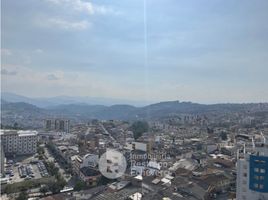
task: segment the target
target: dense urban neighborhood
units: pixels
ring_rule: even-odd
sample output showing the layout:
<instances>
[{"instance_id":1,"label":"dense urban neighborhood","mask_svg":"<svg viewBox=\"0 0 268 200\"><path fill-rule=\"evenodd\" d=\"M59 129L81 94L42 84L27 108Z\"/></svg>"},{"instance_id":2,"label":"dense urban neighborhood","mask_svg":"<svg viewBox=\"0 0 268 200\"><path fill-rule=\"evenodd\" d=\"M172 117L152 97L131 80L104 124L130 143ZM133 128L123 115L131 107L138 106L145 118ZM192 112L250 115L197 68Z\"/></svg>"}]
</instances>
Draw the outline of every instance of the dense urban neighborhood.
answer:
<instances>
[{"instance_id":1,"label":"dense urban neighborhood","mask_svg":"<svg viewBox=\"0 0 268 200\"><path fill-rule=\"evenodd\" d=\"M35 126L29 127L30 121L35 114L26 116L11 108L4 108L2 113L3 123L10 119L10 112L14 117L6 124L1 123L1 175L2 199L43 199L47 200L56 199L97 199L101 200L120 199L190 199L194 200L205 199L247 199L268 198L266 192L268 185L266 184L267 174L268 145L266 141L268 134L268 113L267 104L231 105L215 105L208 109L201 105L197 109L195 104L181 102L166 102L148 106L145 111L140 108L140 113L148 111L148 116L122 120L116 119L109 120L71 117L67 118L45 118L37 118L38 124L42 124L42 127ZM102 155L106 155L104 162L113 163L117 168L113 177L107 175L112 168L102 171L103 164ZM107 154L112 151L117 151L125 161L125 168L120 168L122 164L121 159L113 160L115 154ZM65 105L66 111L73 109L73 105ZM24 104L13 102L19 106L23 109ZM113 111L115 115L123 110L118 111ZM185 112L178 112L181 108Z\"/></svg>"},{"instance_id":2,"label":"dense urban neighborhood","mask_svg":"<svg viewBox=\"0 0 268 200\"><path fill-rule=\"evenodd\" d=\"M1 19L0 36L0 169L0 200L268 200L268 0L0 0Z\"/></svg>"}]
</instances>

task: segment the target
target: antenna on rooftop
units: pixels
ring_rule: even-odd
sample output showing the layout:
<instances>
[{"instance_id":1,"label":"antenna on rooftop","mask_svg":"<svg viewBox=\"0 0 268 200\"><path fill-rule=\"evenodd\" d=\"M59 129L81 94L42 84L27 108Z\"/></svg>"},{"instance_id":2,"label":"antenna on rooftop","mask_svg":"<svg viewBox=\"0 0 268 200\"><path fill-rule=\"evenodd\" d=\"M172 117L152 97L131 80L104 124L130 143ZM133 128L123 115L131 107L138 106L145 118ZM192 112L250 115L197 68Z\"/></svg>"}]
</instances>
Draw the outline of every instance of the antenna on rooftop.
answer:
<instances>
[{"instance_id":1,"label":"antenna on rooftop","mask_svg":"<svg viewBox=\"0 0 268 200\"><path fill-rule=\"evenodd\" d=\"M266 143L266 138L263 134L261 130L261 136L263 137L263 141L265 145Z\"/></svg>"},{"instance_id":2,"label":"antenna on rooftop","mask_svg":"<svg viewBox=\"0 0 268 200\"><path fill-rule=\"evenodd\" d=\"M253 150L255 150L255 144L253 136L252 138L252 142Z\"/></svg>"}]
</instances>

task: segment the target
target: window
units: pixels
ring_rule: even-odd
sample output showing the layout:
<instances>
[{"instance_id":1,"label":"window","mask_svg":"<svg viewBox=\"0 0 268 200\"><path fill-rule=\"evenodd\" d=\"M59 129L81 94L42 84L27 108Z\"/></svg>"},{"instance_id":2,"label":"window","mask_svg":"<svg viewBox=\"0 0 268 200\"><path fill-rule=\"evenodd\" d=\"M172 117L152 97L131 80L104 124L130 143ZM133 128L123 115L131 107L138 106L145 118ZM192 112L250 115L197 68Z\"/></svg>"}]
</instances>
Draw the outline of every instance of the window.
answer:
<instances>
[{"instance_id":1,"label":"window","mask_svg":"<svg viewBox=\"0 0 268 200\"><path fill-rule=\"evenodd\" d=\"M260 180L264 180L264 176L260 176L259 179Z\"/></svg>"},{"instance_id":2,"label":"window","mask_svg":"<svg viewBox=\"0 0 268 200\"><path fill-rule=\"evenodd\" d=\"M259 172L259 168L254 168L254 172Z\"/></svg>"},{"instance_id":3,"label":"window","mask_svg":"<svg viewBox=\"0 0 268 200\"><path fill-rule=\"evenodd\" d=\"M260 173L265 173L267 171L264 169L260 169Z\"/></svg>"},{"instance_id":4,"label":"window","mask_svg":"<svg viewBox=\"0 0 268 200\"><path fill-rule=\"evenodd\" d=\"M259 187L259 189L264 189L264 185L262 184L260 184Z\"/></svg>"},{"instance_id":5,"label":"window","mask_svg":"<svg viewBox=\"0 0 268 200\"><path fill-rule=\"evenodd\" d=\"M255 163L259 163L258 164L260 163L263 164L267 163L263 160L255 160Z\"/></svg>"},{"instance_id":6,"label":"window","mask_svg":"<svg viewBox=\"0 0 268 200\"><path fill-rule=\"evenodd\" d=\"M247 173L243 173L243 176L246 177L247 177Z\"/></svg>"},{"instance_id":7,"label":"window","mask_svg":"<svg viewBox=\"0 0 268 200\"><path fill-rule=\"evenodd\" d=\"M254 188L259 188L259 186L256 182L254 185Z\"/></svg>"},{"instance_id":8,"label":"window","mask_svg":"<svg viewBox=\"0 0 268 200\"><path fill-rule=\"evenodd\" d=\"M254 179L257 180L259 180L259 176L255 175L254 174Z\"/></svg>"}]
</instances>

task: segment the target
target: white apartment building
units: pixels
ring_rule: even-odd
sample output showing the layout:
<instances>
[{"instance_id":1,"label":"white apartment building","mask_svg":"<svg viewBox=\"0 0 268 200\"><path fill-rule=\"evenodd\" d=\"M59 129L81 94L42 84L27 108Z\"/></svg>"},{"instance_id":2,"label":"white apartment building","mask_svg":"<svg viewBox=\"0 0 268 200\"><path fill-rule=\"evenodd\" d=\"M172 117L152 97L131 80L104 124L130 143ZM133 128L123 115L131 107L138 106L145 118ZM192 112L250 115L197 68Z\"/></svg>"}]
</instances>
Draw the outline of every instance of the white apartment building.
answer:
<instances>
[{"instance_id":1,"label":"white apartment building","mask_svg":"<svg viewBox=\"0 0 268 200\"><path fill-rule=\"evenodd\" d=\"M264 200L268 199L268 145L264 136L262 134L263 138L258 141L254 141L253 137L250 147L245 144L243 149L237 152L237 183L236 181L237 187L236 196L237 200Z\"/></svg>"},{"instance_id":2,"label":"white apartment building","mask_svg":"<svg viewBox=\"0 0 268 200\"><path fill-rule=\"evenodd\" d=\"M27 130L29 131L15 130L0 130L1 140L4 152L7 155L22 155L33 154L37 152L37 131L33 131Z\"/></svg>"}]
</instances>

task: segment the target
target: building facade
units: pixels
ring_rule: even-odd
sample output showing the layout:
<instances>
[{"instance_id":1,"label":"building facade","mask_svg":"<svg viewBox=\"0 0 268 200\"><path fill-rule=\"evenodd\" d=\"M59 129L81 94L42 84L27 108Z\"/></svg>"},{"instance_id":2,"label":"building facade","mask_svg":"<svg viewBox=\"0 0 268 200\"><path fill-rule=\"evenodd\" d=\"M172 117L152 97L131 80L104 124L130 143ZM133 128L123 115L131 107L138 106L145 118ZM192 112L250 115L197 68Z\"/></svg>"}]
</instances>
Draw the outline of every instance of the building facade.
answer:
<instances>
[{"instance_id":1,"label":"building facade","mask_svg":"<svg viewBox=\"0 0 268 200\"><path fill-rule=\"evenodd\" d=\"M255 142L252 138L252 147L248 149L245 145L242 152L238 152L237 169L237 179L236 183L237 187L237 193L236 191L237 200L250 200L254 199L259 200L263 200L268 199L268 145L266 144L266 140L263 136L263 140L260 142Z\"/></svg>"},{"instance_id":2,"label":"building facade","mask_svg":"<svg viewBox=\"0 0 268 200\"><path fill-rule=\"evenodd\" d=\"M73 172L74 170L75 174L79 175L81 171L81 168L88 167L92 168L96 168L98 164L99 158L99 156L94 154L86 154L86 155L82 157L78 156L76 156L75 160L74 158L73 168Z\"/></svg>"},{"instance_id":3,"label":"building facade","mask_svg":"<svg viewBox=\"0 0 268 200\"><path fill-rule=\"evenodd\" d=\"M37 152L37 131L26 131L18 130L20 131L14 130L0 130L1 137L1 141L5 155L22 155L33 154Z\"/></svg>"},{"instance_id":4,"label":"building facade","mask_svg":"<svg viewBox=\"0 0 268 200\"><path fill-rule=\"evenodd\" d=\"M1 171L0 169L2 175L3 173L4 175L4 168L5 160L5 156L3 146L1 140L0 141L1 155L0 161L1 163L0 162Z\"/></svg>"},{"instance_id":5,"label":"building facade","mask_svg":"<svg viewBox=\"0 0 268 200\"><path fill-rule=\"evenodd\" d=\"M69 133L70 131L70 121L65 119L46 119L44 122L44 129L47 131L56 131Z\"/></svg>"}]
</instances>

